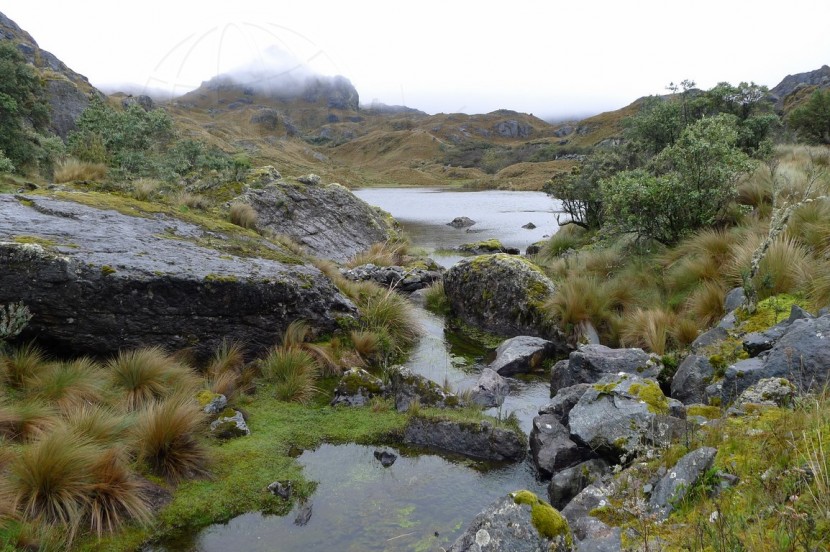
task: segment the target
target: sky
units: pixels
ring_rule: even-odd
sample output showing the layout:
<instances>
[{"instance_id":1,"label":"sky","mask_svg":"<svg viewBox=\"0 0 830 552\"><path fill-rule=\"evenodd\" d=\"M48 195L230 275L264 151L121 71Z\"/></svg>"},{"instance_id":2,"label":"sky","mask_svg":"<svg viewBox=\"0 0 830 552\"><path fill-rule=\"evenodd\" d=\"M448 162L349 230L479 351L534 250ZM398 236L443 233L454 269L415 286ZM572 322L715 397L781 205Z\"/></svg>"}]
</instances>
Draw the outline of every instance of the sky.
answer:
<instances>
[{"instance_id":1,"label":"sky","mask_svg":"<svg viewBox=\"0 0 830 552\"><path fill-rule=\"evenodd\" d=\"M180 95L216 75L235 71L242 75L269 73L294 77L312 72L348 77L358 90L362 104L406 105L431 113L484 113L504 108L552 119L577 117L617 109L642 96L665 93L667 83L693 79L700 88L710 88L720 82L752 81L772 87L788 74L810 71L830 62L829 0L701 0L680 2L673 0L514 0L497 2L415 1L224 0L114 2L110 0L2 0L0 10L33 36L41 48L48 50L96 85L110 91L127 83Z\"/></svg>"}]
</instances>

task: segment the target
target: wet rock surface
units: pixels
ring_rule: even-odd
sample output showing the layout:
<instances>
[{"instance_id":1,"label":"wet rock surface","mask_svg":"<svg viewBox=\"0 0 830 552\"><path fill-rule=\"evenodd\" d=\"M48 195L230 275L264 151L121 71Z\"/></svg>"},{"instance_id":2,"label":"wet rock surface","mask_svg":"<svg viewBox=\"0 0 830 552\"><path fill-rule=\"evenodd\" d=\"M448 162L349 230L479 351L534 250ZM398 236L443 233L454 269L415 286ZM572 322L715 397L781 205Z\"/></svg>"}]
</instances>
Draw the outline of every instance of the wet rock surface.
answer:
<instances>
[{"instance_id":1,"label":"wet rock surface","mask_svg":"<svg viewBox=\"0 0 830 552\"><path fill-rule=\"evenodd\" d=\"M390 239L391 222L384 214L356 197L346 188L338 184L306 184L283 181L277 172L272 178L253 176L258 179L257 187L248 189L233 201L250 204L257 213L259 227L293 238L315 256L343 262L374 244ZM262 168L260 173L268 169Z\"/></svg>"},{"instance_id":2,"label":"wet rock surface","mask_svg":"<svg viewBox=\"0 0 830 552\"><path fill-rule=\"evenodd\" d=\"M450 222L446 224L455 228L466 228L475 225L477 221L475 221L470 218L465 216L455 218Z\"/></svg>"},{"instance_id":3,"label":"wet rock surface","mask_svg":"<svg viewBox=\"0 0 830 552\"><path fill-rule=\"evenodd\" d=\"M208 356L225 338L244 341L253 355L272 347L278 335L294 320L302 318L321 331L335 330L338 317L352 317L357 311L325 275L314 267L258 258L231 256L199 244L222 236L169 216L137 217L43 196L0 196L0 303L23 301L35 315L21 337L70 352L106 355L124 349L156 344L171 350L189 348L198 356Z\"/></svg>"},{"instance_id":4,"label":"wet rock surface","mask_svg":"<svg viewBox=\"0 0 830 552\"><path fill-rule=\"evenodd\" d=\"M442 279L442 272L438 270L427 270L419 268L408 268L400 266L377 266L370 263L346 270L342 270L341 274L348 279L354 281L372 281L384 287L398 290L404 293L410 293L425 288Z\"/></svg>"},{"instance_id":5,"label":"wet rock surface","mask_svg":"<svg viewBox=\"0 0 830 552\"><path fill-rule=\"evenodd\" d=\"M502 342L496 350L496 358L488 367L503 376L510 376L521 373L527 373L541 368L544 361L554 357L562 352L561 347L555 343L538 337L526 336L518 336Z\"/></svg>"},{"instance_id":6,"label":"wet rock surface","mask_svg":"<svg viewBox=\"0 0 830 552\"><path fill-rule=\"evenodd\" d=\"M552 415L542 415L534 418L529 440L532 459L541 477L550 477L555 473L576 463L591 455L590 450L581 448L570 439L570 430L563 425Z\"/></svg>"},{"instance_id":7,"label":"wet rock surface","mask_svg":"<svg viewBox=\"0 0 830 552\"><path fill-rule=\"evenodd\" d=\"M462 406L462 402L457 395L445 390L437 383L406 368L400 367L393 367L390 371L390 379L387 392L394 397L395 406L398 411L407 411L415 401L421 406L427 407L448 408Z\"/></svg>"},{"instance_id":8,"label":"wet rock surface","mask_svg":"<svg viewBox=\"0 0 830 552\"><path fill-rule=\"evenodd\" d=\"M472 402L486 408L497 407L503 404L505 398L509 393L510 389L508 381L490 368L484 368L475 386L472 390L471 397Z\"/></svg>"},{"instance_id":9,"label":"wet rock surface","mask_svg":"<svg viewBox=\"0 0 830 552\"><path fill-rule=\"evenodd\" d=\"M407 443L451 452L477 459L500 462L521 460L526 454L526 443L523 435L512 429L494 427L489 421L473 422L458 422L454 421L413 417L405 428L403 441Z\"/></svg>"}]
</instances>

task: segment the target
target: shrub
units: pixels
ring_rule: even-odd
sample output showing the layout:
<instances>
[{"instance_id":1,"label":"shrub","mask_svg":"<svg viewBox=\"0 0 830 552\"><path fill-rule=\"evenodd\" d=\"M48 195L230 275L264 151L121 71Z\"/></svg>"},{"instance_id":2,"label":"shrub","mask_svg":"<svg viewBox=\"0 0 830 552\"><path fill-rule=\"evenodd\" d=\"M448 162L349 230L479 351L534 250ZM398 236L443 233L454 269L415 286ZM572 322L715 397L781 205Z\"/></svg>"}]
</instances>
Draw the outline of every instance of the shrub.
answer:
<instances>
[{"instance_id":1,"label":"shrub","mask_svg":"<svg viewBox=\"0 0 830 552\"><path fill-rule=\"evenodd\" d=\"M255 229L257 224L257 213L252 206L242 203L235 203L230 206L229 217L231 222L236 225L248 229Z\"/></svg>"},{"instance_id":2,"label":"shrub","mask_svg":"<svg viewBox=\"0 0 830 552\"><path fill-rule=\"evenodd\" d=\"M208 475L208 455L198 436L204 425L204 414L193 399L183 394L176 394L160 402L150 401L139 414L133 429L133 438L137 461L147 465L156 474L175 482L190 477Z\"/></svg>"},{"instance_id":3,"label":"shrub","mask_svg":"<svg viewBox=\"0 0 830 552\"><path fill-rule=\"evenodd\" d=\"M302 349L294 347L285 348L281 347L272 351L263 361L261 365L261 371L264 378L274 384L276 396L278 400L304 403L309 402L317 392L316 382L319 371L319 366L313 356L308 352Z\"/></svg>"},{"instance_id":4,"label":"shrub","mask_svg":"<svg viewBox=\"0 0 830 552\"><path fill-rule=\"evenodd\" d=\"M53 178L56 183L61 183L77 181L99 181L104 179L107 175L107 167L104 163L99 163L83 161L73 158L69 158L58 163L54 170L54 174Z\"/></svg>"},{"instance_id":5,"label":"shrub","mask_svg":"<svg viewBox=\"0 0 830 552\"><path fill-rule=\"evenodd\" d=\"M789 123L796 131L802 139L810 143L819 144L830 144L830 91L817 89L806 103L793 110L789 117Z\"/></svg>"},{"instance_id":6,"label":"shrub","mask_svg":"<svg viewBox=\"0 0 830 552\"><path fill-rule=\"evenodd\" d=\"M15 41L5 40L0 44L0 96L3 100L0 104L0 150L9 162L6 166L13 165L20 169L35 161L37 146L34 133L29 129L39 130L44 129L49 121L49 109L45 99L43 84L32 66L25 59L16 46Z\"/></svg>"}]
</instances>

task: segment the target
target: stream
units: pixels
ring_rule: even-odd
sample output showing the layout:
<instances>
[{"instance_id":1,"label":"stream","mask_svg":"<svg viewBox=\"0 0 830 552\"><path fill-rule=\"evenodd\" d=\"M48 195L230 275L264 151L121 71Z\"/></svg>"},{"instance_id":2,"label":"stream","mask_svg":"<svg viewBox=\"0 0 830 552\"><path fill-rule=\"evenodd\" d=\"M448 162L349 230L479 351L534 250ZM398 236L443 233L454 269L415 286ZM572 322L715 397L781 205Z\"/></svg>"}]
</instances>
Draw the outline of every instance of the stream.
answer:
<instances>
[{"instance_id":1,"label":"stream","mask_svg":"<svg viewBox=\"0 0 830 552\"><path fill-rule=\"evenodd\" d=\"M546 486L537 481L531 461L507 465L494 465L450 455L429 453L398 447L380 447L400 456L392 466L385 468L372 456L377 447L323 444L316 449L304 451L297 459L307 478L318 483L309 505L297 505L288 516L271 516L256 512L241 515L224 524L218 524L150 550L161 552L185 551L224 552L230 550L303 552L321 550L356 551L435 551L449 548L478 512L508 492L524 488L546 497ZM355 191L356 196L391 213L400 222L415 246L422 249L440 264L448 268L462 257L450 250L464 243L498 237L506 247L524 248L556 230L555 202L543 193L492 191L466 192L434 188L372 188ZM415 372L460 391L474 385L490 351L455 334L446 327L444 318L417 307L415 312L424 333L405 365ZM549 380L539 375L511 380L511 392L503 406L486 412L497 417L515 413L524 432L529 433L533 417L549 397ZM445 225L457 216L467 216L477 221L470 232ZM310 505L311 515L304 524L298 522ZM521 228L530 221L536 229Z\"/></svg>"}]
</instances>

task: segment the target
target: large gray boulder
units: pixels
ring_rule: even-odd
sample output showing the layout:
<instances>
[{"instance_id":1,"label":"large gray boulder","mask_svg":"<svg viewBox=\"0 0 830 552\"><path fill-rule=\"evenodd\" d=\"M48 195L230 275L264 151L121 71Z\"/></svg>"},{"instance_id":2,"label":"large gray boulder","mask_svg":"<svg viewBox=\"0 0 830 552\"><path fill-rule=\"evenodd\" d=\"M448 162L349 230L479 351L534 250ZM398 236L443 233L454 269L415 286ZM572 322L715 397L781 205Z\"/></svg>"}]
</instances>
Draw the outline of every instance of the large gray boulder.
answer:
<instances>
[{"instance_id":1,"label":"large gray boulder","mask_svg":"<svg viewBox=\"0 0 830 552\"><path fill-rule=\"evenodd\" d=\"M556 355L561 350L555 343L538 337L526 336L518 336L507 340L500 344L496 350L496 357L488 367L504 376L510 376L520 373L527 373L541 368L544 361Z\"/></svg>"},{"instance_id":2,"label":"large gray boulder","mask_svg":"<svg viewBox=\"0 0 830 552\"><path fill-rule=\"evenodd\" d=\"M502 405L504 400L509 393L510 389L508 381L493 370L485 367L482 372L475 386L472 390L470 400L474 403L486 408L497 407Z\"/></svg>"},{"instance_id":3,"label":"large gray boulder","mask_svg":"<svg viewBox=\"0 0 830 552\"><path fill-rule=\"evenodd\" d=\"M650 446L664 447L686 430L685 421L671 416L669 400L665 397L656 381L622 373L624 374L606 376L586 391L571 411L569 417L571 438L579 444L589 447L609 461L615 463L627 461Z\"/></svg>"},{"instance_id":4,"label":"large gray boulder","mask_svg":"<svg viewBox=\"0 0 830 552\"><path fill-rule=\"evenodd\" d=\"M553 283L535 265L520 257L504 254L494 254L463 259L447 271L444 278L445 291L454 315L467 323L493 333L506 336L526 335L546 338L554 342L562 352L569 350L563 333L549 318L543 307L544 303L556 291Z\"/></svg>"},{"instance_id":5,"label":"large gray boulder","mask_svg":"<svg viewBox=\"0 0 830 552\"><path fill-rule=\"evenodd\" d=\"M653 490L649 499L649 505L661 519L667 519L677 503L683 499L689 491L712 466L718 449L707 447L702 447L685 455L662 477Z\"/></svg>"},{"instance_id":6,"label":"large gray boulder","mask_svg":"<svg viewBox=\"0 0 830 552\"><path fill-rule=\"evenodd\" d=\"M626 373L638 375L642 377L653 378L659 373L661 366L659 359L638 348L625 348L615 349L602 345L593 344L582 346L570 353L567 364L561 361L554 366L551 371L551 395L556 394L560 389L582 383L595 383L608 374Z\"/></svg>"},{"instance_id":7,"label":"large gray boulder","mask_svg":"<svg viewBox=\"0 0 830 552\"><path fill-rule=\"evenodd\" d=\"M372 244L389 240L393 222L390 218L379 210L370 206L339 184L311 185L281 180L277 177L263 184L260 175L254 174L259 186L249 188L232 201L251 205L257 213L257 227L293 238L315 256L342 262L369 248Z\"/></svg>"},{"instance_id":8,"label":"large gray boulder","mask_svg":"<svg viewBox=\"0 0 830 552\"><path fill-rule=\"evenodd\" d=\"M750 404L769 406L785 407L792 405L796 394L796 389L794 385L785 378L765 378L752 385L741 393L741 394L735 402L739 405Z\"/></svg>"},{"instance_id":9,"label":"large gray boulder","mask_svg":"<svg viewBox=\"0 0 830 552\"><path fill-rule=\"evenodd\" d=\"M711 384L714 373L714 368L706 357L692 354L686 357L680 365L672 379L671 386L671 396L685 404L706 403L707 399L706 387Z\"/></svg>"},{"instance_id":10,"label":"large gray boulder","mask_svg":"<svg viewBox=\"0 0 830 552\"><path fill-rule=\"evenodd\" d=\"M462 535L457 539L448 552L507 552L565 552L573 550L573 537L567 521L558 511L528 491L517 491L499 499L475 517Z\"/></svg>"},{"instance_id":11,"label":"large gray boulder","mask_svg":"<svg viewBox=\"0 0 830 552\"><path fill-rule=\"evenodd\" d=\"M547 405L542 406L538 411L539 415L550 414L554 415L563 425L569 425L569 415L571 411L588 388L591 388L590 384L584 383L560 389Z\"/></svg>"},{"instance_id":12,"label":"large gray boulder","mask_svg":"<svg viewBox=\"0 0 830 552\"><path fill-rule=\"evenodd\" d=\"M542 477L550 477L558 471L573 465L590 456L590 450L581 448L571 440L569 430L557 420L555 416L549 414L534 417L529 439L531 455L535 466Z\"/></svg>"},{"instance_id":13,"label":"large gray boulder","mask_svg":"<svg viewBox=\"0 0 830 552\"><path fill-rule=\"evenodd\" d=\"M168 216L138 217L49 197L0 195L0 304L23 301L35 315L21 338L37 338L39 343L70 353L105 355L146 345L158 345L171 350L189 348L199 357L207 356L225 339L244 341L250 354L262 353L274 345L276 338L293 320L307 320L315 330L335 331L340 317L352 318L357 311L324 274L271 244L249 237L243 238L267 251L274 258L242 257L209 246L223 247L223 234Z\"/></svg>"},{"instance_id":14,"label":"large gray boulder","mask_svg":"<svg viewBox=\"0 0 830 552\"><path fill-rule=\"evenodd\" d=\"M367 371L361 368L354 367L344 372L340 380L334 390L333 398L330 404L333 406L339 405L348 406L365 406L372 398L383 396L386 391L385 385L381 379L374 376Z\"/></svg>"},{"instance_id":15,"label":"large gray boulder","mask_svg":"<svg viewBox=\"0 0 830 552\"><path fill-rule=\"evenodd\" d=\"M405 429L403 439L405 443L443 450L477 459L500 462L523 460L526 454L526 445L525 436L517 431L509 428L495 427L489 421L471 422L462 422L413 416L409 421Z\"/></svg>"}]
</instances>

